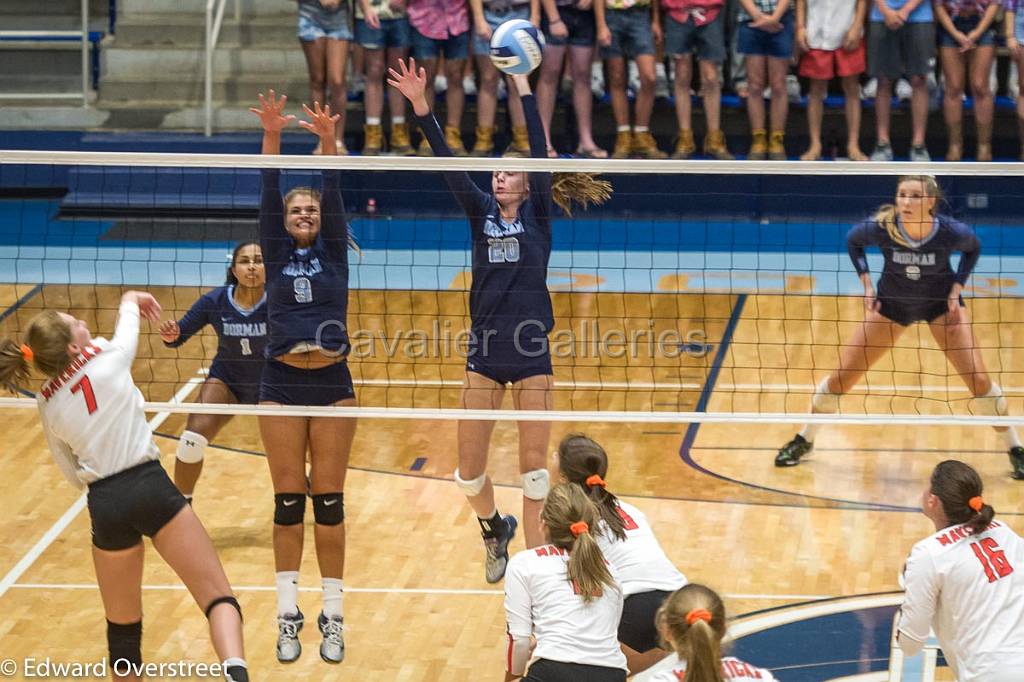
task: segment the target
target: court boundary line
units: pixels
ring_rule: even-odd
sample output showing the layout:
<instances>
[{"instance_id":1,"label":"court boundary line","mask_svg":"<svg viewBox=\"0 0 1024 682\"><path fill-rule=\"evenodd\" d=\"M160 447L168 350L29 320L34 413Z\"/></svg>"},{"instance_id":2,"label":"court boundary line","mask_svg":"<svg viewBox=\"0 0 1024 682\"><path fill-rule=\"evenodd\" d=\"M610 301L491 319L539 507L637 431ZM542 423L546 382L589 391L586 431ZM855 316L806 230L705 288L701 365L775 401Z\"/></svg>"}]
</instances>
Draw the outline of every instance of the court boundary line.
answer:
<instances>
[{"instance_id":1,"label":"court boundary line","mask_svg":"<svg viewBox=\"0 0 1024 682\"><path fill-rule=\"evenodd\" d=\"M19 309L32 298L43 290L45 284L39 283L34 286L31 290L22 296L14 303L0 314L0 322L5 320Z\"/></svg>"},{"instance_id":2,"label":"court boundary line","mask_svg":"<svg viewBox=\"0 0 1024 682\"><path fill-rule=\"evenodd\" d=\"M87 492L83 492L59 518L51 526L43 535L0 580L0 599L7 593L49 547L73 521L86 506L87 502ZM189 379L173 396L172 401L181 402L191 394L195 387L205 381L205 373ZM150 430L155 431L169 416L170 412L161 412L154 415L149 421Z\"/></svg>"}]
</instances>

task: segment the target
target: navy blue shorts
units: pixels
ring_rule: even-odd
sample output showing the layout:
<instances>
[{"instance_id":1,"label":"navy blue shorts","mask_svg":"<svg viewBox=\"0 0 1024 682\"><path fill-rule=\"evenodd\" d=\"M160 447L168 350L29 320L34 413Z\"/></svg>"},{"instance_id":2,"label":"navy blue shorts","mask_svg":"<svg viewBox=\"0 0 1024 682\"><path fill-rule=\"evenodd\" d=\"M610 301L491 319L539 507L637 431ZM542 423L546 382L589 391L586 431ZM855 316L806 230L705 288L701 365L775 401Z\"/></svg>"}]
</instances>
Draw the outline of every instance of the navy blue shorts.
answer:
<instances>
[{"instance_id":1,"label":"navy blue shorts","mask_svg":"<svg viewBox=\"0 0 1024 682\"><path fill-rule=\"evenodd\" d=\"M750 21L741 23L738 30L737 51L741 54L752 56L764 56L779 59L789 59L793 56L795 33L795 16L793 11L787 11L781 19L783 30L774 33L750 27Z\"/></svg>"},{"instance_id":2,"label":"navy blue shorts","mask_svg":"<svg viewBox=\"0 0 1024 682\"><path fill-rule=\"evenodd\" d=\"M215 359L208 370L208 378L217 379L224 383L233 394L240 404L257 404L259 400L262 369L263 365L262 361L253 360L251 366L246 366L243 370L235 365L239 363L229 363ZM259 370L254 373L253 369Z\"/></svg>"},{"instance_id":3,"label":"navy blue shorts","mask_svg":"<svg viewBox=\"0 0 1024 682\"><path fill-rule=\"evenodd\" d=\"M522 340L519 345L506 341L482 340L469 344L467 356L466 369L503 385L518 382L534 376L545 376L553 374L549 344L546 336L538 339Z\"/></svg>"},{"instance_id":4,"label":"navy blue shorts","mask_svg":"<svg viewBox=\"0 0 1024 682\"><path fill-rule=\"evenodd\" d=\"M119 551L138 545L143 535L153 537L187 505L187 501L174 485L158 461L152 460L135 466L94 482L88 488L87 505L89 510L93 545L101 551Z\"/></svg>"},{"instance_id":5,"label":"navy blue shorts","mask_svg":"<svg viewBox=\"0 0 1024 682\"><path fill-rule=\"evenodd\" d=\"M318 369L299 369L273 359L268 359L264 367L259 393L259 402L273 402L285 405L328 406L347 399L353 399L355 395L353 382L346 360Z\"/></svg>"},{"instance_id":6,"label":"navy blue shorts","mask_svg":"<svg viewBox=\"0 0 1024 682\"><path fill-rule=\"evenodd\" d=\"M947 300L925 300L909 302L902 299L885 298L880 296L880 314L893 322L904 326L908 326L917 322L931 322L943 316L948 310ZM965 307L962 296L960 302L961 307Z\"/></svg>"},{"instance_id":7,"label":"navy blue shorts","mask_svg":"<svg viewBox=\"0 0 1024 682\"><path fill-rule=\"evenodd\" d=\"M652 590L631 595L625 598L621 617L618 629L618 640L639 653L643 653L659 647L660 643L655 620L655 615L662 604L672 593L668 591Z\"/></svg>"}]
</instances>

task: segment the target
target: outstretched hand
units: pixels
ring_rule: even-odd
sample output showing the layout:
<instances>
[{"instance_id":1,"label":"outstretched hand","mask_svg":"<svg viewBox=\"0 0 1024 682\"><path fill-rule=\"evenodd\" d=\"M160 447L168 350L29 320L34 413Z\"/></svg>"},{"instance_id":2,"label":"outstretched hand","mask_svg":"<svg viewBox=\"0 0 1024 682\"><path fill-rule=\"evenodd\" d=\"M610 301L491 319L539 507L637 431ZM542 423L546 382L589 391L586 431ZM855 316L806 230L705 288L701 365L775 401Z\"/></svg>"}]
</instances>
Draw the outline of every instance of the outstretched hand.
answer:
<instances>
[{"instance_id":1,"label":"outstretched hand","mask_svg":"<svg viewBox=\"0 0 1024 682\"><path fill-rule=\"evenodd\" d=\"M407 62L401 58L398 62L399 69L389 68L388 84L401 92L411 103L416 114L422 116L430 112L425 95L427 82L425 69L417 66L414 58L410 58Z\"/></svg>"},{"instance_id":2,"label":"outstretched hand","mask_svg":"<svg viewBox=\"0 0 1024 682\"><path fill-rule=\"evenodd\" d=\"M287 115L283 113L288 96L283 95L278 99L272 88L267 96L260 92L259 97L259 107L250 107L249 111L255 114L260 118L263 129L268 132L278 132L287 126L296 117L292 115Z\"/></svg>"},{"instance_id":3,"label":"outstretched hand","mask_svg":"<svg viewBox=\"0 0 1024 682\"><path fill-rule=\"evenodd\" d=\"M329 105L322 107L319 102L314 102L314 106L311 110L307 105L303 104L303 109L310 121L299 120L299 126L318 136L322 140L334 140L336 133L336 123L340 118L340 114L331 115L331 109Z\"/></svg>"},{"instance_id":4,"label":"outstretched hand","mask_svg":"<svg viewBox=\"0 0 1024 682\"><path fill-rule=\"evenodd\" d=\"M160 339L166 343L172 343L180 337L180 328L178 324L175 320L167 320L162 323L159 328Z\"/></svg>"}]
</instances>

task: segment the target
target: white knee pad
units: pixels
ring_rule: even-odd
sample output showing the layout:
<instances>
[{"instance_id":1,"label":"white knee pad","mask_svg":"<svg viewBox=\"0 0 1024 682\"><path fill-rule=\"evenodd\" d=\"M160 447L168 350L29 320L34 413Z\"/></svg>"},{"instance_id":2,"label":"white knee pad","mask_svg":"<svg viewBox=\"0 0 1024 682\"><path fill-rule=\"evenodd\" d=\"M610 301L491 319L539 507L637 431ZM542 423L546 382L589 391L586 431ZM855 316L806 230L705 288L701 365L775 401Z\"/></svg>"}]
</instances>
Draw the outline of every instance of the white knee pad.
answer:
<instances>
[{"instance_id":1,"label":"white knee pad","mask_svg":"<svg viewBox=\"0 0 1024 682\"><path fill-rule=\"evenodd\" d=\"M487 478L486 472L482 473L479 477L469 480L462 479L457 468L454 473L454 480L458 487L469 497L474 497L480 494L486 484Z\"/></svg>"},{"instance_id":2,"label":"white knee pad","mask_svg":"<svg viewBox=\"0 0 1024 682\"><path fill-rule=\"evenodd\" d=\"M545 469L538 469L527 472L522 475L522 486L525 498L537 501L545 499L550 489L550 473Z\"/></svg>"},{"instance_id":3,"label":"white knee pad","mask_svg":"<svg viewBox=\"0 0 1024 682\"><path fill-rule=\"evenodd\" d=\"M182 433L179 441L176 455L177 459L185 463L198 463L203 461L205 450L208 444L208 439L200 434L187 430Z\"/></svg>"},{"instance_id":4,"label":"white knee pad","mask_svg":"<svg viewBox=\"0 0 1024 682\"><path fill-rule=\"evenodd\" d=\"M1001 388L997 383L993 382L989 392L983 396L975 398L977 414L995 416L1004 416L1008 414L1008 409L1007 402L1004 396Z\"/></svg>"},{"instance_id":5,"label":"white knee pad","mask_svg":"<svg viewBox=\"0 0 1024 682\"><path fill-rule=\"evenodd\" d=\"M828 379L826 376L816 387L812 400L812 405L815 412L831 414L838 412L840 399L840 394L832 393L829 388L828 383Z\"/></svg>"}]
</instances>

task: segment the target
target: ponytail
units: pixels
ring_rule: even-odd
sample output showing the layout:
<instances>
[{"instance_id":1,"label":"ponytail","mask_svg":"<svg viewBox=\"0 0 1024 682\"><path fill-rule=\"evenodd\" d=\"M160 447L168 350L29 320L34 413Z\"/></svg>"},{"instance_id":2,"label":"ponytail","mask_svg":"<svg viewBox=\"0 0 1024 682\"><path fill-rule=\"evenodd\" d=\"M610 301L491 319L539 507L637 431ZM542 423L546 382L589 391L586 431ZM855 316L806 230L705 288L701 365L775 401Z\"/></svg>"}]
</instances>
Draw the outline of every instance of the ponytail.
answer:
<instances>
[{"instance_id":1,"label":"ponytail","mask_svg":"<svg viewBox=\"0 0 1024 682\"><path fill-rule=\"evenodd\" d=\"M31 352L26 345L21 345L8 338L0 340L0 386L12 393L17 393L20 387L28 383L30 372L30 364Z\"/></svg>"},{"instance_id":2,"label":"ponytail","mask_svg":"<svg viewBox=\"0 0 1024 682\"><path fill-rule=\"evenodd\" d=\"M552 179L552 199L562 210L567 216L571 216L573 203L578 204L581 208L586 209L591 205L600 205L606 202L612 195L612 184L605 180L597 180L595 174L575 172L572 173L554 173Z\"/></svg>"},{"instance_id":3,"label":"ponytail","mask_svg":"<svg viewBox=\"0 0 1024 682\"><path fill-rule=\"evenodd\" d=\"M585 492L596 507L600 518L614 537L620 540L626 540L624 524L618 508L618 501L615 495L608 491L604 478L607 474L608 464L607 454L597 442L583 434L572 433L565 436L560 443L558 449L560 473L570 482L577 485Z\"/></svg>"},{"instance_id":4,"label":"ponytail","mask_svg":"<svg viewBox=\"0 0 1024 682\"><path fill-rule=\"evenodd\" d=\"M985 502L982 496L983 486L981 478L973 468L962 462L954 460L945 460L935 467L931 476L931 493L940 499L945 516L951 523L965 525L976 535L985 531L994 519L995 511L993 507Z\"/></svg>"},{"instance_id":5,"label":"ponytail","mask_svg":"<svg viewBox=\"0 0 1024 682\"><path fill-rule=\"evenodd\" d=\"M618 589L604 557L590 529L596 527L598 517L596 509L579 487L571 484L560 484L551 489L545 501L541 516L547 528L551 544L570 552L567 570L568 578L585 602L590 602L593 598L601 596L604 588Z\"/></svg>"},{"instance_id":6,"label":"ponytail","mask_svg":"<svg viewBox=\"0 0 1024 682\"><path fill-rule=\"evenodd\" d=\"M718 594L704 585L691 583L678 590L667 598L657 612L655 620L664 645L674 650L680 659L686 661L686 682L723 682L722 671L722 641L726 632L726 617L724 605Z\"/></svg>"}]
</instances>

